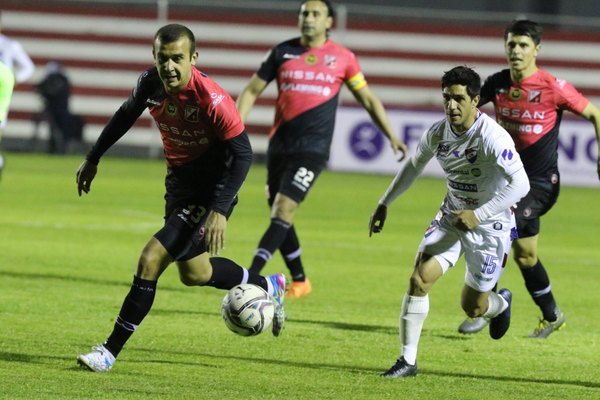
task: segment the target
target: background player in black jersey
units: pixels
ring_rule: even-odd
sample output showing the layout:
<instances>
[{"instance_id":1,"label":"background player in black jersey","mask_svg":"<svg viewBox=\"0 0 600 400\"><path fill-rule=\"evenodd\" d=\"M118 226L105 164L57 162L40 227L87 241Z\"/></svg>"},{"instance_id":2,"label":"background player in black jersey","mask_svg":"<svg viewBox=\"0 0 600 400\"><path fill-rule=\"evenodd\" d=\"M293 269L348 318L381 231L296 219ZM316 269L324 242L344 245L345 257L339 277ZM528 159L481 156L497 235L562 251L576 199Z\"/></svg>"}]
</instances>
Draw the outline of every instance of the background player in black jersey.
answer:
<instances>
[{"instance_id":1,"label":"background player in black jersey","mask_svg":"<svg viewBox=\"0 0 600 400\"><path fill-rule=\"evenodd\" d=\"M186 286L203 285L227 290L240 283L256 284L269 292L274 299L276 314L273 323L273 335L278 336L284 324L283 299L285 288L285 277L282 273L265 277L249 272L227 258L213 257L223 248L227 219L237 201L237 194L246 176L252 161L252 151L245 129L232 98L212 80L195 68L197 57L194 35L186 26L172 23L159 29L154 37L153 52L155 67L144 72L128 100L116 112L79 168L76 177L79 195L89 192L100 158L108 148L127 132L144 110L148 108L160 131L167 163L165 224L148 242L142 251L131 288L123 303L111 334L103 345L94 346L92 352L76 357L81 365L95 372L105 372L111 369L119 352L150 310L154 300L159 277L172 262L176 262L181 280Z\"/></svg>"},{"instance_id":2,"label":"background player in black jersey","mask_svg":"<svg viewBox=\"0 0 600 400\"><path fill-rule=\"evenodd\" d=\"M558 131L563 110L574 112L593 123L597 137L600 143L600 110L566 81L558 79L537 66L536 59L541 48L542 26L530 20L517 20L510 23L505 30L505 50L509 68L490 76L482 87L480 105L491 101L495 104L496 119L511 135L522 158L531 186L530 192L517 205L516 216L519 239L513 242L513 256L521 271L528 291L542 313L539 324L529 336L535 338L545 338L565 325L566 317L557 305L551 289L550 279L538 255L538 240L540 229L540 218L552 208L559 196L560 178L557 162L558 158ZM475 333L487 326L487 319L468 319L459 326L460 333ZM600 178L600 159L597 168Z\"/></svg>"},{"instance_id":3,"label":"background player in black jersey","mask_svg":"<svg viewBox=\"0 0 600 400\"><path fill-rule=\"evenodd\" d=\"M300 244L293 223L298 206L302 202L318 176L325 167L329 156L339 92L343 83L349 88L354 96L389 140L395 153L400 152L403 159L407 149L405 144L398 140L391 127L381 102L369 89L353 53L328 38L328 31L333 25L334 11L330 1L311 0L302 2L299 11L298 24L301 31L301 37L288 40L274 47L257 72L240 94L236 103L243 119L247 116L257 98L272 80L277 80L278 88L275 123L271 130L267 159L267 169L268 203L271 208L271 222L259 243L249 271L258 273L278 248L292 276L293 281L287 293L287 297L301 297L310 293L312 286L305 273L301 260Z\"/></svg>"}]
</instances>

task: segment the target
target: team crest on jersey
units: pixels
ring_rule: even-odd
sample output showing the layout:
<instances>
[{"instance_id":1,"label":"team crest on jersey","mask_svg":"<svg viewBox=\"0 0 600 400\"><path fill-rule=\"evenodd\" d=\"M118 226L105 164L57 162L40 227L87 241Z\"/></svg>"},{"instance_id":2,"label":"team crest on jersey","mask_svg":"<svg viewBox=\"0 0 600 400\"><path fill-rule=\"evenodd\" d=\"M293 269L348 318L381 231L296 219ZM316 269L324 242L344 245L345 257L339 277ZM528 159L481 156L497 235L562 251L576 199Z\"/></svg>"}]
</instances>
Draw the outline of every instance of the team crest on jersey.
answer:
<instances>
[{"instance_id":1,"label":"team crest on jersey","mask_svg":"<svg viewBox=\"0 0 600 400\"><path fill-rule=\"evenodd\" d=\"M466 150L465 151L465 156L468 162L473 163L476 161L477 157L477 149L475 148L470 148Z\"/></svg>"},{"instance_id":2,"label":"team crest on jersey","mask_svg":"<svg viewBox=\"0 0 600 400\"><path fill-rule=\"evenodd\" d=\"M437 156L442 157L444 157L448 155L450 151L450 146L447 144L442 143L438 144L437 152Z\"/></svg>"},{"instance_id":3,"label":"team crest on jersey","mask_svg":"<svg viewBox=\"0 0 600 400\"><path fill-rule=\"evenodd\" d=\"M176 105L172 103L168 103L167 106L167 113L171 116L175 116L177 111L177 109Z\"/></svg>"},{"instance_id":4,"label":"team crest on jersey","mask_svg":"<svg viewBox=\"0 0 600 400\"><path fill-rule=\"evenodd\" d=\"M326 55L325 54L324 62L326 66L332 69L335 69L337 65L337 60L336 56Z\"/></svg>"},{"instance_id":5,"label":"team crest on jersey","mask_svg":"<svg viewBox=\"0 0 600 400\"><path fill-rule=\"evenodd\" d=\"M509 98L514 101L519 100L521 96L521 92L519 88L512 88L509 93Z\"/></svg>"},{"instance_id":6,"label":"team crest on jersey","mask_svg":"<svg viewBox=\"0 0 600 400\"><path fill-rule=\"evenodd\" d=\"M318 62L318 58L317 56L313 54L310 54L306 56L305 60L306 64L310 65L314 65Z\"/></svg>"},{"instance_id":7,"label":"team crest on jersey","mask_svg":"<svg viewBox=\"0 0 600 400\"><path fill-rule=\"evenodd\" d=\"M198 122L199 120L199 108L186 105L184 113L184 119L189 122Z\"/></svg>"},{"instance_id":8,"label":"team crest on jersey","mask_svg":"<svg viewBox=\"0 0 600 400\"><path fill-rule=\"evenodd\" d=\"M538 103L538 105L541 101L541 91L537 90L531 90L528 94L528 102L533 103Z\"/></svg>"},{"instance_id":9,"label":"team crest on jersey","mask_svg":"<svg viewBox=\"0 0 600 400\"><path fill-rule=\"evenodd\" d=\"M471 174L476 177L482 176L481 175L482 173L480 169L478 168L474 168L471 170Z\"/></svg>"}]
</instances>

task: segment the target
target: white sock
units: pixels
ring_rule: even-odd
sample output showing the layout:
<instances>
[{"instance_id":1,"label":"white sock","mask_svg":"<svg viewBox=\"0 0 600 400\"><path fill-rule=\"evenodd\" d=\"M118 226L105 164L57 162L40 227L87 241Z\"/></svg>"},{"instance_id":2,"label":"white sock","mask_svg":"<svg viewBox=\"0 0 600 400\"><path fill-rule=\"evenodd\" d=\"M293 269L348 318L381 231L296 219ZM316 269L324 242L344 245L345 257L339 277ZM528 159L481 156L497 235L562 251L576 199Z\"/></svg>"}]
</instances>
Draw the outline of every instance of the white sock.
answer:
<instances>
[{"instance_id":1,"label":"white sock","mask_svg":"<svg viewBox=\"0 0 600 400\"><path fill-rule=\"evenodd\" d=\"M494 292L490 292L488 299L488 307L487 311L483 315L482 317L490 319L497 316L501 313L508 307L508 303L503 297L498 294Z\"/></svg>"},{"instance_id":2,"label":"white sock","mask_svg":"<svg viewBox=\"0 0 600 400\"><path fill-rule=\"evenodd\" d=\"M422 297L405 294L401 307L400 320L400 326L399 333L402 346L402 355L408 364L414 365L416 361L418 345L419 340L424 322L428 314L429 308L429 301L428 294Z\"/></svg>"}]
</instances>

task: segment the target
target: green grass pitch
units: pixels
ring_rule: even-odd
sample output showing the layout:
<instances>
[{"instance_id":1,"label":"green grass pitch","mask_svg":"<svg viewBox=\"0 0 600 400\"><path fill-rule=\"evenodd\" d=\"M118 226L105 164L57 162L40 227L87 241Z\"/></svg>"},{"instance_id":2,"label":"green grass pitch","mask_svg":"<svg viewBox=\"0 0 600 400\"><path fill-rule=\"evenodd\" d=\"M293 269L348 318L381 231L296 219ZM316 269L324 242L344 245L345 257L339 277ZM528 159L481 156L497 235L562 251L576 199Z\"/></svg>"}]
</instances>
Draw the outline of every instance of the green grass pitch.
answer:
<instances>
[{"instance_id":1,"label":"green grass pitch","mask_svg":"<svg viewBox=\"0 0 600 400\"><path fill-rule=\"evenodd\" d=\"M140 250L162 223L164 162L160 160L133 160L105 157L89 195L78 198L74 174L82 158L9 153L0 188L0 399L516 399L600 399L600 326L598 317L600 270L600 205L598 188L563 188L556 208L543 220L540 254L550 274L556 298L568 317L567 327L546 340L527 339L539 316L511 259L500 283L514 292L512 326L502 341L492 341L486 333L464 337L455 330L464 317L459 300L464 274L464 262L457 265L432 289L430 313L425 323L419 351L419 377L403 380L382 379L379 374L393 364L399 353L397 330L399 306L408 282L416 247L445 192L443 180L422 178L390 208L384 232L369 239L367 227L369 216L392 177L324 172L298 214L296 223L303 249L303 259L314 288L310 297L286 301L288 320L283 336L239 337L228 331L221 320L220 305L224 292L209 288L187 288L179 282L175 266L168 269L161 279L152 311L126 346L110 374L93 374L77 367L74 357L106 339L130 284ZM265 168L255 165L240 194L240 202L228 224L226 250L221 254L247 266L269 219L264 193ZM263 272L286 271L277 253Z\"/></svg>"}]
</instances>

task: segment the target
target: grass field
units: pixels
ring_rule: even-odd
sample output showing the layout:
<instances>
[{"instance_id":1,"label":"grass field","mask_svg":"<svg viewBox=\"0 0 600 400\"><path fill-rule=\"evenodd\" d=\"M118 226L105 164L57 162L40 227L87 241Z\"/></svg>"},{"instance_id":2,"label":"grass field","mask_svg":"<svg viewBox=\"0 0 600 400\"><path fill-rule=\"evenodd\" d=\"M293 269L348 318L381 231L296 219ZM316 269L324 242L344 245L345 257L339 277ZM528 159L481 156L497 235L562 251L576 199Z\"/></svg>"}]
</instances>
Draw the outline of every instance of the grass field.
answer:
<instances>
[{"instance_id":1,"label":"grass field","mask_svg":"<svg viewBox=\"0 0 600 400\"><path fill-rule=\"evenodd\" d=\"M600 341L598 317L600 270L600 248L598 241L600 206L598 189L563 188L557 207L544 219L540 252L552 279L554 292L568 318L567 328L544 341L526 338L537 322L538 312L525 289L519 271L511 260L501 282L514 292L512 327L501 341L492 341L487 334L464 337L455 330L464 317L459 301L465 267L461 262L442 279L430 293L431 308L420 342L418 378L392 381L377 375L393 364L399 353L397 326L399 307L412 266L415 249L445 191L441 180L422 178L392 206L383 234L368 238L367 224L370 213L392 177L324 172L299 214L296 225L303 245L303 258L315 291L307 298L287 301L288 322L283 336L277 339L267 334L251 338L238 337L225 328L218 309L224 292L209 288L187 288L179 282L175 267L163 274L152 311L124 349L110 374L94 374L78 368L74 357L107 337L129 286L140 250L148 239L162 224L164 162L157 160L132 160L104 158L89 195L78 199L74 177L81 158L9 153L0 188L0 399L488 399L600 399ZM247 265L269 218L264 199L264 167L255 165L241 193L239 205L229 223L224 255ZM286 270L277 254L266 268L265 273Z\"/></svg>"}]
</instances>

